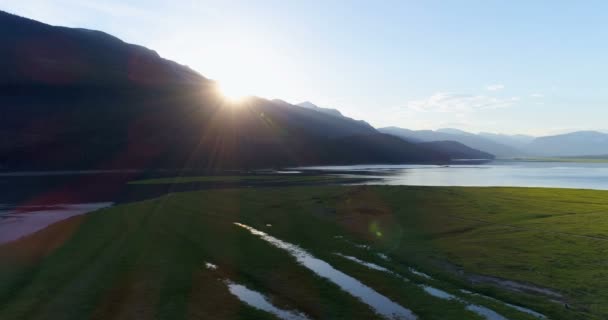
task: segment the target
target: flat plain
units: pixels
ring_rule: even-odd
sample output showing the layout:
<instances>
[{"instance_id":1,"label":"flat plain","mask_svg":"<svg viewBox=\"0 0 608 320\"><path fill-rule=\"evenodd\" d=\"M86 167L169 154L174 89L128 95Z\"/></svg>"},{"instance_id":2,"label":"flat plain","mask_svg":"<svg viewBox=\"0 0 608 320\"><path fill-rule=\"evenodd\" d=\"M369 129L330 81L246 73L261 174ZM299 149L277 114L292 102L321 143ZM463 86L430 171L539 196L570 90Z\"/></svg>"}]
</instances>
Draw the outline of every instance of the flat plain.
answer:
<instances>
[{"instance_id":1,"label":"flat plain","mask_svg":"<svg viewBox=\"0 0 608 320\"><path fill-rule=\"evenodd\" d=\"M124 204L65 220L20 240L0 246L0 319L120 319L143 318L176 319L272 319L277 316L240 300L227 284L237 284L259 293L278 309L293 310L312 319L370 319L383 317L373 305L302 264L293 253L264 239L260 233L295 246L361 283L422 319L501 319L532 319L545 317L553 319L600 319L608 317L608 308L600 302L608 300L608 275L606 271L608 244L608 191L557 189L376 186L292 186L283 187L214 189L167 194L154 199ZM253 233L235 223L252 228Z\"/></svg>"}]
</instances>

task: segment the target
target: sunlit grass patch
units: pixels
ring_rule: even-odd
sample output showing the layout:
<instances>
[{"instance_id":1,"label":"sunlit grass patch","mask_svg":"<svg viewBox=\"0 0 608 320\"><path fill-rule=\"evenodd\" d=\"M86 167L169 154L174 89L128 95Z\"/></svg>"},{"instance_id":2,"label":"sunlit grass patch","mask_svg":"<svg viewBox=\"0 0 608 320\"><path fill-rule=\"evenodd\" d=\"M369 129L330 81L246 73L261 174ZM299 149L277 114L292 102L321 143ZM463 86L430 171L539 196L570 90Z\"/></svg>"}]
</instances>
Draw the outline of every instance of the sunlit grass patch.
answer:
<instances>
[{"instance_id":1,"label":"sunlit grass patch","mask_svg":"<svg viewBox=\"0 0 608 320\"><path fill-rule=\"evenodd\" d=\"M481 188L299 186L292 187L222 189L169 194L156 199L118 206L63 222L25 239L0 248L0 319L34 319L42 317L61 319L128 317L176 319L204 317L218 319L273 318L269 314L244 304L229 292L224 281L229 280L261 293L279 308L301 311L312 318L374 319L379 316L371 308L347 292L299 264L290 254L269 244L234 224L240 222L300 247L425 319L473 319L478 316L466 310L463 302L430 296L421 286L426 285L489 308L510 319L532 319L527 315L497 301L463 294L461 290L470 290L545 314L553 319L602 318L607 315L604 270L607 243L603 239L607 218L601 213L608 211L608 192L557 189ZM491 283L473 283L446 266L454 266L469 274L493 276L551 289L563 295L570 309L546 296L513 291ZM366 261L391 271L374 270L336 253ZM43 248L52 244L49 250L37 250L34 255L22 255L34 248ZM208 262L217 266L217 270L206 268ZM67 236L55 231L70 230ZM424 278L411 270L429 275Z\"/></svg>"}]
</instances>

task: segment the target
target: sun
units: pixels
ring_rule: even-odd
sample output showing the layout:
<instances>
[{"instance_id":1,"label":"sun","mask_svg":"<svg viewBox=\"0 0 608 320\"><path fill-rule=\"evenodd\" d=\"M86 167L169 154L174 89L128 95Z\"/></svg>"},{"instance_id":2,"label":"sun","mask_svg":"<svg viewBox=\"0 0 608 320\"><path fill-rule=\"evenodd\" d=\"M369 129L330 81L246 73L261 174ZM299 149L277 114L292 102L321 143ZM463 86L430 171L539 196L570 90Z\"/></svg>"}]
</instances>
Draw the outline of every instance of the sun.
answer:
<instances>
[{"instance_id":1,"label":"sun","mask_svg":"<svg viewBox=\"0 0 608 320\"><path fill-rule=\"evenodd\" d=\"M253 95L251 93L243 84L237 82L223 81L218 84L218 90L221 95L228 101L234 103L238 103L243 102Z\"/></svg>"}]
</instances>

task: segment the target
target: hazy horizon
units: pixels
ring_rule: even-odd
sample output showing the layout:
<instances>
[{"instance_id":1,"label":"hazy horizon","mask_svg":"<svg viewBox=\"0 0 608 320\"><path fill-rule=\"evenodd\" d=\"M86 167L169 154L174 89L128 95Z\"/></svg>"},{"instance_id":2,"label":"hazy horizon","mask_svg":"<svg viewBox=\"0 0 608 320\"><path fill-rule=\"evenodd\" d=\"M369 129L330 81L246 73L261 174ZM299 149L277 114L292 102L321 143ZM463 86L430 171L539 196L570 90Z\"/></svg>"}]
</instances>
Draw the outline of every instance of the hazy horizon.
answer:
<instances>
[{"instance_id":1,"label":"hazy horizon","mask_svg":"<svg viewBox=\"0 0 608 320\"><path fill-rule=\"evenodd\" d=\"M585 7L574 4L547 2L471 3L467 5L460 2L388 2L373 5L363 2L317 2L285 3L278 1L243 2L188 1L174 2L156 1L104 2L63 0L45 1L0 1L0 9L50 24L101 30L131 43L136 43L157 51L164 57L189 66L209 78L216 80L230 93L236 95L252 94L271 99L276 98L295 103L310 101L322 107L337 108L348 116L367 121L375 127L395 126L412 129L455 128L472 132L491 132L540 136L580 130L606 131L604 120L608 115L605 105L608 97L600 77L608 70L603 58L608 54L608 45L600 40L608 34L602 9L608 9L608 4L600 2Z\"/></svg>"}]
</instances>

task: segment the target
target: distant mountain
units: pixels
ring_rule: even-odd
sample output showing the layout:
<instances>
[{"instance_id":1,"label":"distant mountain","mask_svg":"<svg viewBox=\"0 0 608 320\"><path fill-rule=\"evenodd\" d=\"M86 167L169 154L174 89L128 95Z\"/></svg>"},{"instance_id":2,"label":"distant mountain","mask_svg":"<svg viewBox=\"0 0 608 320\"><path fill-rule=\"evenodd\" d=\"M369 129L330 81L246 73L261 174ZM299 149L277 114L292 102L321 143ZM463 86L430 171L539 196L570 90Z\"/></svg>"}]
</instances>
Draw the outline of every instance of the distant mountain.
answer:
<instances>
[{"instance_id":1,"label":"distant mountain","mask_svg":"<svg viewBox=\"0 0 608 320\"><path fill-rule=\"evenodd\" d=\"M546 156L598 156L608 154L608 134L595 131L578 131L570 133L551 136L540 137L535 139L525 147L530 151L537 155Z\"/></svg>"},{"instance_id":2,"label":"distant mountain","mask_svg":"<svg viewBox=\"0 0 608 320\"><path fill-rule=\"evenodd\" d=\"M461 143L453 141L434 141L430 142L422 142L418 145L425 147L433 149L449 155L451 159L493 159L496 157L489 153L485 152L475 149L469 147Z\"/></svg>"},{"instance_id":3,"label":"distant mountain","mask_svg":"<svg viewBox=\"0 0 608 320\"><path fill-rule=\"evenodd\" d=\"M314 110L332 115L337 116L343 116L341 112L336 109L326 108L322 108L308 101L303 102L299 103L296 105L298 106Z\"/></svg>"},{"instance_id":4,"label":"distant mountain","mask_svg":"<svg viewBox=\"0 0 608 320\"><path fill-rule=\"evenodd\" d=\"M516 135L499 134L484 132L480 132L478 135L481 137L491 140L498 143L513 147L518 149L523 148L535 139L535 137L531 136L518 134Z\"/></svg>"},{"instance_id":5,"label":"distant mountain","mask_svg":"<svg viewBox=\"0 0 608 320\"><path fill-rule=\"evenodd\" d=\"M593 156L600 156L608 154L608 134L595 131L580 131L551 136L535 137L524 135L511 135L482 132L476 134L456 129L420 130L412 130L394 127L378 128L380 132L397 136L414 143L444 141L455 141L477 150L489 153L501 158L526 157L547 157L556 156L560 157Z\"/></svg>"},{"instance_id":6,"label":"distant mountain","mask_svg":"<svg viewBox=\"0 0 608 320\"><path fill-rule=\"evenodd\" d=\"M409 141L414 142L452 141L458 142L471 148L495 155L497 157L512 157L524 155L525 152L511 146L499 143L487 138L463 131L455 129L441 129L436 131L430 130L412 130L395 127L378 128L380 132L397 136Z\"/></svg>"},{"instance_id":7,"label":"distant mountain","mask_svg":"<svg viewBox=\"0 0 608 320\"><path fill-rule=\"evenodd\" d=\"M435 132L443 133L459 135L475 135L473 134L459 129L451 128L441 128L434 131L437 131Z\"/></svg>"},{"instance_id":8,"label":"distant mountain","mask_svg":"<svg viewBox=\"0 0 608 320\"><path fill-rule=\"evenodd\" d=\"M299 165L377 163L446 162L451 158L443 152L380 133L368 124L322 108L313 108L253 97L240 107L232 105L219 95L216 83L186 67L160 57L155 52L140 46L129 44L102 32L52 26L6 13L0 13L0 167L14 169L174 168L262 168Z\"/></svg>"}]
</instances>

